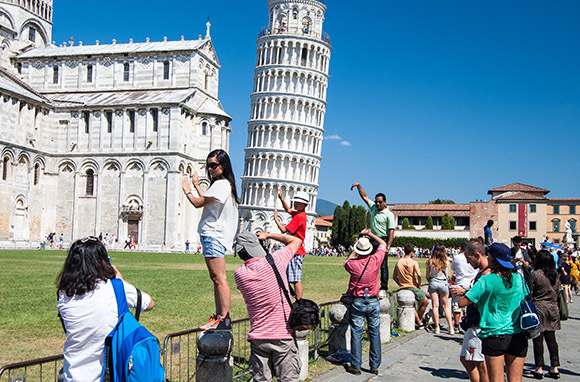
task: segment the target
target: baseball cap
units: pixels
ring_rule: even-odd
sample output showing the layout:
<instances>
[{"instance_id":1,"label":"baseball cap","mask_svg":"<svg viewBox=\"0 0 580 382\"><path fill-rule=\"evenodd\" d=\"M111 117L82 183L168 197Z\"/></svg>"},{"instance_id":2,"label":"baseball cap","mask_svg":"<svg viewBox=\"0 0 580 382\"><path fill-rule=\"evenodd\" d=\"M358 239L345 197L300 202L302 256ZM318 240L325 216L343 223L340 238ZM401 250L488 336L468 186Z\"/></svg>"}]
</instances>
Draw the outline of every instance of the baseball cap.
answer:
<instances>
[{"instance_id":1,"label":"baseball cap","mask_svg":"<svg viewBox=\"0 0 580 382\"><path fill-rule=\"evenodd\" d=\"M494 257L504 268L513 269L514 265L510 261L511 249L503 243L494 243L487 247L488 254Z\"/></svg>"}]
</instances>

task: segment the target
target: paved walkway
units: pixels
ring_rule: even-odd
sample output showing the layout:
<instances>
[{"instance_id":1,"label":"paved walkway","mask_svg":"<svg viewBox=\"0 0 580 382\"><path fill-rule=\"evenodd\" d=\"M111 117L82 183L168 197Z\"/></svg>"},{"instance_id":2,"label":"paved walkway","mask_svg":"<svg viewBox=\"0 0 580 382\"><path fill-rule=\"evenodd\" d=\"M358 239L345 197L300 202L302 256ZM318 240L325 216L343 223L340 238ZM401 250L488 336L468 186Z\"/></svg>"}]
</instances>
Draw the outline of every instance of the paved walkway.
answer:
<instances>
[{"instance_id":1,"label":"paved walkway","mask_svg":"<svg viewBox=\"0 0 580 382\"><path fill-rule=\"evenodd\" d=\"M391 382L414 381L434 381L443 380L451 382L468 380L467 374L459 360L459 353L462 341L462 335L449 335L444 333L437 335L423 331L417 331L383 347L382 362L378 376L363 371L362 376L355 376L345 372L343 367L338 367L313 380L317 382L329 382L387 381ZM569 304L570 318L562 323L562 329L556 333L559 348L561 377L559 381L565 382L580 381L580 296L573 296L577 299L573 304ZM534 365L532 343L530 341L524 370L533 369ZM368 366L368 356L363 356L363 367ZM549 356L545 348L545 360L549 363ZM524 381L535 381L524 377ZM544 378L545 382L552 379ZM546 366L545 371L549 370Z\"/></svg>"}]
</instances>

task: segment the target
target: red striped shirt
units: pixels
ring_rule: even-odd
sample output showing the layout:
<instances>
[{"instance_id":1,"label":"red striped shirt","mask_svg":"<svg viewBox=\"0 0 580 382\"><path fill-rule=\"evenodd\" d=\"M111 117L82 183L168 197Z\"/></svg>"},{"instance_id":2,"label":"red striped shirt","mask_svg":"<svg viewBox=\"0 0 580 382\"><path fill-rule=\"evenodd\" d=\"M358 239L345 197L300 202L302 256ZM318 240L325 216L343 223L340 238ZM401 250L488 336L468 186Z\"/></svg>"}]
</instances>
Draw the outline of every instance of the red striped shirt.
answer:
<instances>
[{"instance_id":1,"label":"red striped shirt","mask_svg":"<svg viewBox=\"0 0 580 382\"><path fill-rule=\"evenodd\" d=\"M265 258L253 258L246 261L234 274L235 281L246 303L251 326L248 335L248 340L288 339L292 339L292 332L288 324L288 319L291 309L278 283L272 267ZM287 289L288 287L286 269L294 254L291 247L287 246L272 254L277 268Z\"/></svg>"}]
</instances>

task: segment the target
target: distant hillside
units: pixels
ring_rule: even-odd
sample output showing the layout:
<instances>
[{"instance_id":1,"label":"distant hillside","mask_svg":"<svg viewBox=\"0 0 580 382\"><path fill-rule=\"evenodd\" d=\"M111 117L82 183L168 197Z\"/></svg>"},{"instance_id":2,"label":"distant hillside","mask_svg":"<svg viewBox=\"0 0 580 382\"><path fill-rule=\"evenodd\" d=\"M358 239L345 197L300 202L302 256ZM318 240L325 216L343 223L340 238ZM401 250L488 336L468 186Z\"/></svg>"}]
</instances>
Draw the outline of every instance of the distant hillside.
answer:
<instances>
[{"instance_id":1,"label":"distant hillside","mask_svg":"<svg viewBox=\"0 0 580 382\"><path fill-rule=\"evenodd\" d=\"M338 205L334 203L323 199L317 199L316 213L321 216L326 216L333 215L335 207Z\"/></svg>"}]
</instances>

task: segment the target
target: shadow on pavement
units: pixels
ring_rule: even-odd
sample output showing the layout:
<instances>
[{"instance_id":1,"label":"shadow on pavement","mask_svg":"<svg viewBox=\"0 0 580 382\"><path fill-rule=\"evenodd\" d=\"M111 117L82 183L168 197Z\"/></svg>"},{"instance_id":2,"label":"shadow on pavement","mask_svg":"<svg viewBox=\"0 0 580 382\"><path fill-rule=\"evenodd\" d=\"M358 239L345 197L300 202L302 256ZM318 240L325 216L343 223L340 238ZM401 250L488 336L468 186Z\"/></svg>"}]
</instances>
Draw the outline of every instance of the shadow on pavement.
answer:
<instances>
[{"instance_id":1,"label":"shadow on pavement","mask_svg":"<svg viewBox=\"0 0 580 382\"><path fill-rule=\"evenodd\" d=\"M575 376L580 376L580 373L579 373L566 369L559 368L559 370L560 374L564 375Z\"/></svg>"},{"instance_id":2,"label":"shadow on pavement","mask_svg":"<svg viewBox=\"0 0 580 382\"><path fill-rule=\"evenodd\" d=\"M450 378L461 379L468 380L468 376L466 372L462 370L451 369L435 368L420 366L419 368L426 371L431 373L435 377L447 379Z\"/></svg>"},{"instance_id":3,"label":"shadow on pavement","mask_svg":"<svg viewBox=\"0 0 580 382\"><path fill-rule=\"evenodd\" d=\"M435 337L442 340L450 341L454 341L460 344L462 344L463 340L463 335L459 336L456 335L452 337L453 336L448 336L435 334L434 337Z\"/></svg>"}]
</instances>

